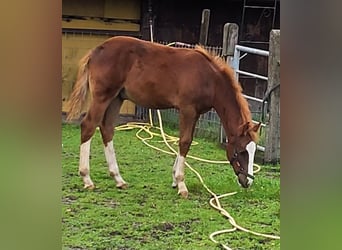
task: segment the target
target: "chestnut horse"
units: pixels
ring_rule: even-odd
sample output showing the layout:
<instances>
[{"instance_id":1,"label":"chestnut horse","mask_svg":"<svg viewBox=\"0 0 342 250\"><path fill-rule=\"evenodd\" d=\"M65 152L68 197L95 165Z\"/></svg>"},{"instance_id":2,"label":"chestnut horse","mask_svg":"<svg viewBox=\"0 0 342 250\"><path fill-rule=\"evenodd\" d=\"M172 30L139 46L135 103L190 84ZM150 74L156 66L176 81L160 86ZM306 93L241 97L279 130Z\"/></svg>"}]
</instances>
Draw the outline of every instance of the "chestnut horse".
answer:
<instances>
[{"instance_id":1,"label":"chestnut horse","mask_svg":"<svg viewBox=\"0 0 342 250\"><path fill-rule=\"evenodd\" d=\"M184 198L189 194L184 181L184 162L192 141L195 125L200 115L214 108L219 116L228 138L227 149L227 156L242 187L246 188L253 183L253 163L257 137L260 124L253 124L247 101L242 95L242 90L234 75L233 70L220 58L211 56L207 51L198 46L194 49L180 48L174 48L129 37L118 36L109 39L87 53L80 61L78 77L70 98L70 109L67 120L71 120L79 116L89 90L91 96L91 100L89 108L81 123L81 136L79 174L82 176L85 188L93 189L94 185L90 177L89 159L91 139L98 125L103 139L106 160L109 166L110 175L114 178L117 187L126 189L127 185L120 174L113 145L114 123L118 116L120 108L124 100L128 99L141 106L154 109L160 109L175 108L179 110L179 150L172 171L173 187L178 187L178 191Z\"/></svg>"}]
</instances>

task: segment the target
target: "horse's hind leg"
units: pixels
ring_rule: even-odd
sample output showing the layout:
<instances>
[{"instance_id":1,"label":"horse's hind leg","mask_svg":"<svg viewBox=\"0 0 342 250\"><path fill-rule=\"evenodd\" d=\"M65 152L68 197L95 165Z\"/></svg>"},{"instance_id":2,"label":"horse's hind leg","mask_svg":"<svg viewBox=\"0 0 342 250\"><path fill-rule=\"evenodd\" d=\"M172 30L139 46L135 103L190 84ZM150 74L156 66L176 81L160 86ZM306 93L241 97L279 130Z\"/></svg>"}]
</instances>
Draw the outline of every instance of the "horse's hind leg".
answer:
<instances>
[{"instance_id":1,"label":"horse's hind leg","mask_svg":"<svg viewBox=\"0 0 342 250\"><path fill-rule=\"evenodd\" d=\"M187 198L188 194L187 188L185 184L185 174L184 172L185 158L189 150L193 138L193 134L196 122L199 116L194 109L190 108L185 108L180 110L179 114L180 124L180 133L179 148L179 152L175 161L172 174L173 180L172 187L178 186L178 192L182 197Z\"/></svg>"},{"instance_id":2,"label":"horse's hind leg","mask_svg":"<svg viewBox=\"0 0 342 250\"><path fill-rule=\"evenodd\" d=\"M84 118L81 123L81 137L80 154L79 169L79 173L83 180L84 188L92 189L95 187L90 177L90 170L89 161L90 149L91 139L94 133L96 128L101 121L104 113L108 105L109 101L99 103L94 99L90 106L89 110Z\"/></svg>"},{"instance_id":3,"label":"horse's hind leg","mask_svg":"<svg viewBox=\"0 0 342 250\"><path fill-rule=\"evenodd\" d=\"M127 188L127 183L123 179L120 174L119 169L116 158L113 144L114 126L115 121L118 117L119 112L123 101L118 97L111 102L106 111L101 124L100 125L100 129L104 145L104 149L106 160L108 164L109 170L109 174L114 178L117 187L122 188Z\"/></svg>"}]
</instances>

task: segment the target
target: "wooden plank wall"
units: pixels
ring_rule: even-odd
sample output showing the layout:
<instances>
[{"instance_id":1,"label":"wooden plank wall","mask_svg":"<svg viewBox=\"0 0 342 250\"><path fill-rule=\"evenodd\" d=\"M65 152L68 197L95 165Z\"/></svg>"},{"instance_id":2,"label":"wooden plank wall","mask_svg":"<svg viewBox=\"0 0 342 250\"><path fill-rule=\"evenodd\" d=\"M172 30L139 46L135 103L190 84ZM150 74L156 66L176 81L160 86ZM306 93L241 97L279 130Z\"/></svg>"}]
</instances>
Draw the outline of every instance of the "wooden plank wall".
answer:
<instances>
[{"instance_id":1,"label":"wooden plank wall","mask_svg":"<svg viewBox=\"0 0 342 250\"><path fill-rule=\"evenodd\" d=\"M62 22L63 33L62 38L62 112L68 112L67 101L71 92L76 79L78 62L88 51L110 37L111 35L106 34L105 30L139 32L140 30L140 10L141 0L96 0L98 1L86 0L81 1L75 0L63 0L62 4L62 13L63 17ZM135 105L131 102L125 101L119 113L133 115L135 112ZM92 30L97 31L95 35L90 32L83 32L87 30ZM104 31L102 35L100 31Z\"/></svg>"}]
</instances>

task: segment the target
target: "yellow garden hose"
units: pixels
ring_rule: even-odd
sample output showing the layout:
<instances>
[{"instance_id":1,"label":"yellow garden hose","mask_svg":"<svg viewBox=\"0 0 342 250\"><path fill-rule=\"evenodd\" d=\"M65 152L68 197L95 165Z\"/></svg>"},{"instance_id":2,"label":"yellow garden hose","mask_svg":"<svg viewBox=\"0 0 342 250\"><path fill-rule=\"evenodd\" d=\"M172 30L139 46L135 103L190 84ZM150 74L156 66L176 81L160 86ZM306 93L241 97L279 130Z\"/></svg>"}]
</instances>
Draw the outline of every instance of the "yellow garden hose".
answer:
<instances>
[{"instance_id":1,"label":"yellow garden hose","mask_svg":"<svg viewBox=\"0 0 342 250\"><path fill-rule=\"evenodd\" d=\"M175 137L165 134L163 128L161 115L159 110L157 110L157 114L160 127L153 126L152 117L152 113L149 109L149 115L150 123L140 123L132 122L116 127L116 130L125 130L138 129L136 136L139 139L145 144L150 147L154 149L170 155L176 155L179 153L169 144L171 143L176 145L180 138ZM242 231L256 235L272 239L280 239L280 236L259 233L245 228L237 224L233 217L222 207L219 200L222 198L236 194L238 192L232 192L217 196L214 192L210 190L199 173L186 162L185 161L186 166L197 176L203 186L213 197L209 202L212 207L219 211L222 215L226 217L233 228L217 231L212 233L209 237L214 243L219 244L225 249L229 250L232 249L228 246L215 240L214 237L221 234L228 233L238 230ZM162 149L148 143L148 141L153 139L156 135L156 137L161 137L166 146L169 148L169 151ZM193 156L187 154L187 157L200 161L208 163L221 164L226 164L230 161L220 161L208 160ZM261 169L259 165L255 164L256 170L253 172L256 173ZM147 137L143 137L140 135L143 131L149 135ZM151 131L152 128L160 131L160 133L156 133ZM196 142L193 142L192 145L197 144Z\"/></svg>"}]
</instances>

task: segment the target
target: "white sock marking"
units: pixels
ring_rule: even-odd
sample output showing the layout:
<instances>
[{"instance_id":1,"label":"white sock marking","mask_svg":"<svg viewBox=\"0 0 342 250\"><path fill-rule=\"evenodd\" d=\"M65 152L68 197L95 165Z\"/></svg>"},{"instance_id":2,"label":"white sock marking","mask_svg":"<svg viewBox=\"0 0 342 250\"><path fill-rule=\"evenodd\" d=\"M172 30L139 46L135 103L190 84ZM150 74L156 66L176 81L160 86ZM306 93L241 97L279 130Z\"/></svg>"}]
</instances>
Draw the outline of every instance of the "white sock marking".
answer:
<instances>
[{"instance_id":1,"label":"white sock marking","mask_svg":"<svg viewBox=\"0 0 342 250\"><path fill-rule=\"evenodd\" d=\"M112 139L111 141L106 144L108 145L104 147L105 157L108 164L109 170L110 173L114 175L113 176L115 180L118 184L123 183L125 183L120 174L119 169L117 162L114 148Z\"/></svg>"},{"instance_id":2,"label":"white sock marking","mask_svg":"<svg viewBox=\"0 0 342 250\"><path fill-rule=\"evenodd\" d=\"M91 139L89 139L89 140L81 144L80 149L80 167L85 168L89 170L89 161L90 149Z\"/></svg>"},{"instance_id":3,"label":"white sock marking","mask_svg":"<svg viewBox=\"0 0 342 250\"><path fill-rule=\"evenodd\" d=\"M90 151L91 139L88 140L80 145L80 156L79 167L79 171L86 175L82 176L85 187L89 186L93 186L93 182L91 181L90 174L89 159Z\"/></svg>"},{"instance_id":4,"label":"white sock marking","mask_svg":"<svg viewBox=\"0 0 342 250\"><path fill-rule=\"evenodd\" d=\"M179 155L178 153L174 163L172 173L172 177L173 181L172 183L172 187L177 187L177 182L175 177L177 166Z\"/></svg>"},{"instance_id":5,"label":"white sock marking","mask_svg":"<svg viewBox=\"0 0 342 250\"><path fill-rule=\"evenodd\" d=\"M178 155L178 159L175 170L175 176L176 178L181 175L182 176L184 176L184 167L185 157Z\"/></svg>"},{"instance_id":6,"label":"white sock marking","mask_svg":"<svg viewBox=\"0 0 342 250\"><path fill-rule=\"evenodd\" d=\"M109 170L115 171L116 169L114 165L117 165L116 157L115 152L113 145L113 141L111 141L107 143L107 146L104 146L104 149L106 160L109 165Z\"/></svg>"},{"instance_id":7,"label":"white sock marking","mask_svg":"<svg viewBox=\"0 0 342 250\"><path fill-rule=\"evenodd\" d=\"M252 141L246 145L246 149L248 153L249 157L248 164L248 174L252 175L253 177L253 173L254 157L256 149L256 143ZM251 185L253 181L254 180L248 177L247 176L248 181L248 185Z\"/></svg>"},{"instance_id":8,"label":"white sock marking","mask_svg":"<svg viewBox=\"0 0 342 250\"><path fill-rule=\"evenodd\" d=\"M188 191L184 181L184 175L185 157L178 154L177 159L177 160L174 167L175 173L175 180L178 187L178 193L184 195L182 196L186 195L187 196Z\"/></svg>"}]
</instances>

